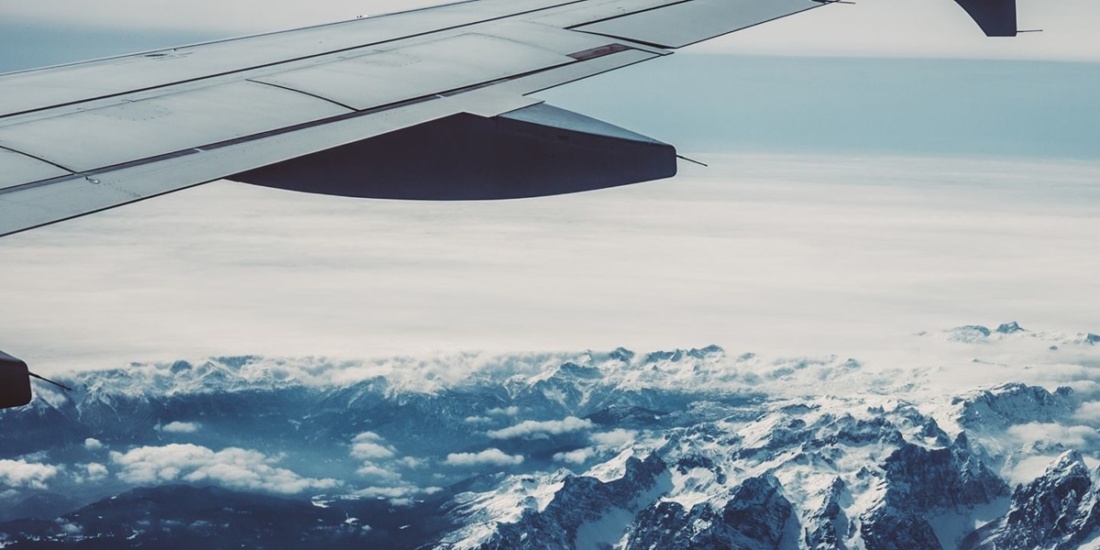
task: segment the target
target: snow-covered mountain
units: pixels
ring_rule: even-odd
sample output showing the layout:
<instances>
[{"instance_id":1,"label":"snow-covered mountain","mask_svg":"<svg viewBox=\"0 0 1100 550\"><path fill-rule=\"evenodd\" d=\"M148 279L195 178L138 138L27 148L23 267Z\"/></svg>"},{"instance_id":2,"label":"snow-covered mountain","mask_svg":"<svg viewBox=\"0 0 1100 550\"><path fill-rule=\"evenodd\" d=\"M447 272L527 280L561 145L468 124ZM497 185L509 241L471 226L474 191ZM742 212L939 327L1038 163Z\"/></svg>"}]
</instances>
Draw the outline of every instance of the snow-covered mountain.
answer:
<instances>
[{"instance_id":1,"label":"snow-covered mountain","mask_svg":"<svg viewBox=\"0 0 1100 550\"><path fill-rule=\"evenodd\" d=\"M356 361L238 357L146 364L59 376L77 389L69 395L43 386L27 408L0 411L0 546L18 548L49 541L88 546L227 547L656 548L1100 548L1100 384L1095 383L1100 349L1088 336L1034 332L1009 322L993 330L975 325L917 335L895 363L833 356L787 358L728 352L716 346L642 354L621 348L605 353L479 355ZM959 380L1014 380L960 387Z\"/></svg>"}]
</instances>

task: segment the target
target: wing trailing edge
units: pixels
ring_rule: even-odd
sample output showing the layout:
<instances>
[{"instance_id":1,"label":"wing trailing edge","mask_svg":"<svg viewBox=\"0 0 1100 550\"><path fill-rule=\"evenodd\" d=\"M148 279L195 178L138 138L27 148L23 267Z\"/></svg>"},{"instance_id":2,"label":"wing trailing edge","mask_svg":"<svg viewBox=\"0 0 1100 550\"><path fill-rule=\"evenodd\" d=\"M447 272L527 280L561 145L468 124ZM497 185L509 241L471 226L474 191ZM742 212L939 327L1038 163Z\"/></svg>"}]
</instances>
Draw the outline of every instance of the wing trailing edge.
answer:
<instances>
[{"instance_id":1,"label":"wing trailing edge","mask_svg":"<svg viewBox=\"0 0 1100 550\"><path fill-rule=\"evenodd\" d=\"M231 176L227 179L264 186L320 194L368 198L415 200L490 200L538 197L594 190L671 177L676 174L676 150L672 146L591 118L542 103L494 117L483 117L464 113Z\"/></svg>"}]
</instances>

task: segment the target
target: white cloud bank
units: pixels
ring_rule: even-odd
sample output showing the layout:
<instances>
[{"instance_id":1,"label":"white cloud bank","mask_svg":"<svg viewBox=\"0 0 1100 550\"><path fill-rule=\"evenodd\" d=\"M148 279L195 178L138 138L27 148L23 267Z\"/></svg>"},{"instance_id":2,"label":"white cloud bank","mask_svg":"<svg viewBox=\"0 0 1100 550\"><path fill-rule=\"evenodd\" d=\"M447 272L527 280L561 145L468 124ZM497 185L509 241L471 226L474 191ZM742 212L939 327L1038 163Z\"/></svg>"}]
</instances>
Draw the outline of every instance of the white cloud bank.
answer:
<instances>
[{"instance_id":1,"label":"white cloud bank","mask_svg":"<svg viewBox=\"0 0 1100 550\"><path fill-rule=\"evenodd\" d=\"M633 443L637 435L634 431L623 429L616 429L608 432L599 432L590 434L589 438L594 446L554 454L552 458L555 461L578 465L582 464L597 455L602 451L614 450Z\"/></svg>"},{"instance_id":2,"label":"white cloud bank","mask_svg":"<svg viewBox=\"0 0 1100 550\"><path fill-rule=\"evenodd\" d=\"M600 432L591 434L590 439L595 445L603 447L616 448L633 443L636 437L636 432L624 429L615 429L607 432Z\"/></svg>"},{"instance_id":3,"label":"white cloud bank","mask_svg":"<svg viewBox=\"0 0 1100 550\"><path fill-rule=\"evenodd\" d=\"M189 434L197 432L200 428L199 424L191 422L186 422L174 421L162 426L158 426L158 430L165 433L178 434Z\"/></svg>"},{"instance_id":4,"label":"white cloud bank","mask_svg":"<svg viewBox=\"0 0 1100 550\"><path fill-rule=\"evenodd\" d=\"M6 460L0 460L0 487L15 488L46 489L48 480L56 476L59 470L56 466L44 464L27 462L23 460Z\"/></svg>"},{"instance_id":5,"label":"white cloud bank","mask_svg":"<svg viewBox=\"0 0 1100 550\"><path fill-rule=\"evenodd\" d=\"M574 464L582 464L588 460L596 454L596 450L592 448L582 448L571 451L555 453L552 458L554 461L563 462Z\"/></svg>"},{"instance_id":6,"label":"white cloud bank","mask_svg":"<svg viewBox=\"0 0 1100 550\"><path fill-rule=\"evenodd\" d=\"M108 470L106 466L98 463L90 463L85 465L84 469L87 477L85 478L89 481L98 481L106 478L108 474Z\"/></svg>"},{"instance_id":7,"label":"white cloud bank","mask_svg":"<svg viewBox=\"0 0 1100 550\"><path fill-rule=\"evenodd\" d=\"M1036 423L1017 424L1008 428L1008 434L1027 444L1060 444L1079 449L1085 448L1100 440L1100 432L1094 427L1081 425L1075 426L1069 426L1053 423Z\"/></svg>"},{"instance_id":8,"label":"white cloud bank","mask_svg":"<svg viewBox=\"0 0 1100 550\"><path fill-rule=\"evenodd\" d=\"M496 448L491 448L475 453L451 453L446 457L445 464L458 467L497 466L515 466L523 463L525 458L521 455L509 455Z\"/></svg>"},{"instance_id":9,"label":"white cloud bank","mask_svg":"<svg viewBox=\"0 0 1100 550\"><path fill-rule=\"evenodd\" d=\"M352 441L351 456L360 460L376 460L393 458L396 454L395 450L392 446L385 444L382 438L378 435L372 432L363 432L354 437Z\"/></svg>"},{"instance_id":10,"label":"white cloud bank","mask_svg":"<svg viewBox=\"0 0 1100 550\"><path fill-rule=\"evenodd\" d=\"M507 428L486 432L489 437L495 439L508 439L524 437L524 438L545 435L557 435L589 429L594 425L590 420L570 416L562 420L540 421L528 420Z\"/></svg>"},{"instance_id":11,"label":"white cloud bank","mask_svg":"<svg viewBox=\"0 0 1100 550\"><path fill-rule=\"evenodd\" d=\"M1089 401L1081 404L1075 412L1074 417L1078 420L1089 423L1094 426L1100 426L1100 401Z\"/></svg>"},{"instance_id":12,"label":"white cloud bank","mask_svg":"<svg viewBox=\"0 0 1100 550\"><path fill-rule=\"evenodd\" d=\"M1099 242L1100 164L931 158L711 155L707 169L684 166L678 179L578 195L492 203L419 203L322 197L223 182L0 239L8 293L0 331L48 369L116 367L127 362L248 353L295 358L325 353L335 357L423 356L464 350L631 349L649 350L718 343L764 354L797 356L839 351L862 360L881 350L893 362L914 333L976 322L1020 321L1025 327L1096 332L1096 311L1100 311ZM390 375L418 362L411 359L385 368L348 368L347 376ZM105 307L110 309L113 323L99 323ZM453 377L462 366L432 373Z\"/></svg>"},{"instance_id":13,"label":"white cloud bank","mask_svg":"<svg viewBox=\"0 0 1100 550\"><path fill-rule=\"evenodd\" d=\"M305 478L287 469L274 467L279 459L254 451L238 448L228 448L218 451L192 444L173 444L159 447L151 446L136 448L125 453L111 452L111 461L122 468L117 475L124 482L144 485L182 481L196 483L214 483L236 489L258 490L286 494L293 494L312 489L331 489L339 484L338 480Z\"/></svg>"}]
</instances>

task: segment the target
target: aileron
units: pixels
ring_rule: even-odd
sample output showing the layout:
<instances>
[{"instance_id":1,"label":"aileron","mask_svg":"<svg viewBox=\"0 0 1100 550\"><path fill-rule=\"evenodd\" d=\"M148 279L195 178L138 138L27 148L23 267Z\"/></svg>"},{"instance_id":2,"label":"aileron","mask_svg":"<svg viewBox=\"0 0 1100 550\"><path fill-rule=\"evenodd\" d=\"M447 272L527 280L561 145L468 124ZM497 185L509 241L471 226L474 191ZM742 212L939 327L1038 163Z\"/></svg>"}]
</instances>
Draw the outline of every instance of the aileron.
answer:
<instances>
[{"instance_id":1,"label":"aileron","mask_svg":"<svg viewBox=\"0 0 1100 550\"><path fill-rule=\"evenodd\" d=\"M434 8L235 39L231 39L88 62L0 75L0 117L146 90L347 52L447 30L457 29L547 8L578 3L584 0L479 0L441 6Z\"/></svg>"},{"instance_id":2,"label":"aileron","mask_svg":"<svg viewBox=\"0 0 1100 550\"><path fill-rule=\"evenodd\" d=\"M626 39L667 48L678 48L817 7L823 5L819 0L689 0L677 4L612 18L576 27L576 30Z\"/></svg>"},{"instance_id":3,"label":"aileron","mask_svg":"<svg viewBox=\"0 0 1100 550\"><path fill-rule=\"evenodd\" d=\"M0 148L0 190L12 187L29 182L44 180L68 175L72 173L59 167L15 151Z\"/></svg>"},{"instance_id":4,"label":"aileron","mask_svg":"<svg viewBox=\"0 0 1100 550\"><path fill-rule=\"evenodd\" d=\"M315 120L350 112L331 103L297 93L249 82L238 82L204 89L81 112L0 128L0 145L36 156L77 172L84 172Z\"/></svg>"},{"instance_id":5,"label":"aileron","mask_svg":"<svg viewBox=\"0 0 1100 550\"><path fill-rule=\"evenodd\" d=\"M480 34L464 34L444 39L297 70L260 77L253 80L307 93L359 111L406 100L453 90L574 62L572 58L548 50L509 40Z\"/></svg>"}]
</instances>

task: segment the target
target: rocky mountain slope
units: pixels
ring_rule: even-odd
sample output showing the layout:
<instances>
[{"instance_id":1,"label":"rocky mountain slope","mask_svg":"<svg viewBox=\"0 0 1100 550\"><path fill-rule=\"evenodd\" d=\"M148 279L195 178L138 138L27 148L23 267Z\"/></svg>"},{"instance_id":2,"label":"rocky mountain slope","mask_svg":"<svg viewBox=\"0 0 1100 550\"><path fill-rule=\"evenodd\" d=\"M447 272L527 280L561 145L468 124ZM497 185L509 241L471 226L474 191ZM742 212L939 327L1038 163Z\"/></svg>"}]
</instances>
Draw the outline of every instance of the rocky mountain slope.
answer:
<instances>
[{"instance_id":1,"label":"rocky mountain slope","mask_svg":"<svg viewBox=\"0 0 1100 550\"><path fill-rule=\"evenodd\" d=\"M1100 350L1089 338L1033 332L1009 323L994 330L971 326L914 337L938 347L935 354L907 351L912 365L867 363L835 356L787 358L728 353L717 346L641 354L622 349L601 353L401 358L369 362L241 357L142 365L61 377L77 389L69 395L41 386L32 405L0 413L0 546L18 548L48 543L92 547L287 547L311 547L570 548L784 548L851 549L1099 547L1100 525L1100 395L1093 371L1100 363ZM1025 381L954 388L975 369L984 376Z\"/></svg>"}]
</instances>

